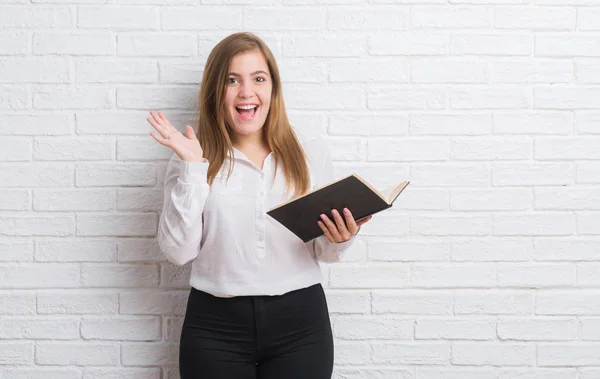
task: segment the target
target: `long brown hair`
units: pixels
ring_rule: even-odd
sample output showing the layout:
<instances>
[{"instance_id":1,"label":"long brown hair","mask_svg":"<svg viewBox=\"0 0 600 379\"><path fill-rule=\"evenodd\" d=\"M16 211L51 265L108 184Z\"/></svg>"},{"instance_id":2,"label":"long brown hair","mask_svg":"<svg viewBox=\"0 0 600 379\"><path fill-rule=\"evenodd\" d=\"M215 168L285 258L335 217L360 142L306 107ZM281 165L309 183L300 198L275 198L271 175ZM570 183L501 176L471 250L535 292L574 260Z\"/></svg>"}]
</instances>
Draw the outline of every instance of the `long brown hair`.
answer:
<instances>
[{"instance_id":1,"label":"long brown hair","mask_svg":"<svg viewBox=\"0 0 600 379\"><path fill-rule=\"evenodd\" d=\"M227 80L229 76L230 63L237 54L253 51L261 52L267 63L272 80L272 89L270 109L262 129L266 144L273 154L275 161L275 173L279 164L282 165L288 193L294 188L293 197L300 196L308 191L310 182L306 155L290 124L285 108L279 70L272 52L262 40L254 34L245 32L233 34L220 41L213 49L208 57L205 67L199 97L199 118L197 135L203 150L204 157L209 161L208 180L210 185L220 170L227 156L233 158L233 148L231 130L226 126L225 117L224 100ZM230 159L229 176L233 168L233 159Z\"/></svg>"}]
</instances>

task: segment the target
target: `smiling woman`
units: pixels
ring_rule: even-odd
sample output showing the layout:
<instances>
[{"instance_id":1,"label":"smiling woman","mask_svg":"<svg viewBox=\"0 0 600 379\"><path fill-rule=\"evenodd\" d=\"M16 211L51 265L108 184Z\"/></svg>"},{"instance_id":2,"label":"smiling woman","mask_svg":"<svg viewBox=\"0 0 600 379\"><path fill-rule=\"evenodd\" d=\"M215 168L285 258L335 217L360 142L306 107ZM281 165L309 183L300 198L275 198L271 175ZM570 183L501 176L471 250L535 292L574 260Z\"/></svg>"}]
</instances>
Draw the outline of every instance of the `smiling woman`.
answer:
<instances>
[{"instance_id":1,"label":"smiling woman","mask_svg":"<svg viewBox=\"0 0 600 379\"><path fill-rule=\"evenodd\" d=\"M159 223L158 242L168 260L180 265L192 261L191 288L180 343L180 373L182 379L198 378L267 379L327 379L331 377L333 365L333 339L319 261L336 262L352 244L359 229L368 219L356 222L348 209L341 215L336 210L316 221L325 234L305 243L276 221L267 217L267 211L274 206L334 180L330 153L323 138L299 133L290 125L284 106L280 76L274 57L262 40L251 33L236 33L215 45L206 63L199 99L199 121L197 134L187 125L184 135L177 130L162 112L152 112L148 120L155 130L150 133L156 140L174 151L165 176L163 209Z\"/></svg>"}]
</instances>

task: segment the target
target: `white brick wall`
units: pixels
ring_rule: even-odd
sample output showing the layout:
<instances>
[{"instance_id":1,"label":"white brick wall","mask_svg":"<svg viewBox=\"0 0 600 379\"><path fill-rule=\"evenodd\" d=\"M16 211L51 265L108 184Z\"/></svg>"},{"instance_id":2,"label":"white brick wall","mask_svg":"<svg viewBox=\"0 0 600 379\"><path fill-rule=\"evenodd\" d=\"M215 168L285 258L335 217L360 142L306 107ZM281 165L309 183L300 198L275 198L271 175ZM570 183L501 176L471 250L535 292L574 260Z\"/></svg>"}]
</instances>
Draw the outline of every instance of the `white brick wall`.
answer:
<instances>
[{"instance_id":1,"label":"white brick wall","mask_svg":"<svg viewBox=\"0 0 600 379\"><path fill-rule=\"evenodd\" d=\"M204 62L214 43L234 31L253 30L266 40L279 60L287 104L294 125L329 137L337 176L356 171L382 188L410 178L412 184L395 206L364 227L357 245L341 263L323 266L336 344L335 379L600 379L600 35L600 0L1 0L0 5L0 379L177 379L177 346L187 298L189 267L178 268L167 262L156 245L155 234L162 203L162 181L170 151L151 140L145 118L147 109L163 109L179 128L191 122Z\"/></svg>"}]
</instances>

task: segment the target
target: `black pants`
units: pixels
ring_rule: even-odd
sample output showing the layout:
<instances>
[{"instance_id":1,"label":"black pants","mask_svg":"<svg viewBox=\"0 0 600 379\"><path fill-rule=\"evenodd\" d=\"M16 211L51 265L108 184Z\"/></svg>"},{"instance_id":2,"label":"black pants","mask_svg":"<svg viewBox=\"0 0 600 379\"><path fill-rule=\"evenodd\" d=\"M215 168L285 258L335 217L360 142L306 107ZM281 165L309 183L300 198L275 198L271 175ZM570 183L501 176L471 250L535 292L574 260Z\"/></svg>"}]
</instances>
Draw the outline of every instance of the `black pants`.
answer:
<instances>
[{"instance_id":1,"label":"black pants","mask_svg":"<svg viewBox=\"0 0 600 379\"><path fill-rule=\"evenodd\" d=\"M333 365L333 340L327 304L322 286L319 284L278 296L245 296L229 298L219 298L195 289L191 290L181 336L180 349L180 375L182 379L331 379Z\"/></svg>"}]
</instances>

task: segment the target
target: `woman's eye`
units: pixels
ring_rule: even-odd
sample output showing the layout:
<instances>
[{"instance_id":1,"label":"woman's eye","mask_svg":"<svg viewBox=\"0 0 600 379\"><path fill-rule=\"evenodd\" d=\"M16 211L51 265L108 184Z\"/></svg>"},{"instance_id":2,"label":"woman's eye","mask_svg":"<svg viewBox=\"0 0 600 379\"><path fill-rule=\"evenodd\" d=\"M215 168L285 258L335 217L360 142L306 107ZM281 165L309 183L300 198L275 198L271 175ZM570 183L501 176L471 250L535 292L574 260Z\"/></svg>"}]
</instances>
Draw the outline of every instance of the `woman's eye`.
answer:
<instances>
[{"instance_id":1,"label":"woman's eye","mask_svg":"<svg viewBox=\"0 0 600 379\"><path fill-rule=\"evenodd\" d=\"M265 78L261 77L257 77L256 79L258 82L262 82L266 81Z\"/></svg>"},{"instance_id":2,"label":"woman's eye","mask_svg":"<svg viewBox=\"0 0 600 379\"><path fill-rule=\"evenodd\" d=\"M232 77L228 79L228 83L231 84L233 84L237 82L237 79Z\"/></svg>"}]
</instances>

